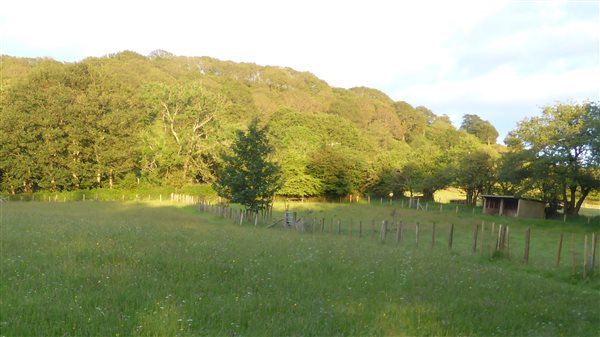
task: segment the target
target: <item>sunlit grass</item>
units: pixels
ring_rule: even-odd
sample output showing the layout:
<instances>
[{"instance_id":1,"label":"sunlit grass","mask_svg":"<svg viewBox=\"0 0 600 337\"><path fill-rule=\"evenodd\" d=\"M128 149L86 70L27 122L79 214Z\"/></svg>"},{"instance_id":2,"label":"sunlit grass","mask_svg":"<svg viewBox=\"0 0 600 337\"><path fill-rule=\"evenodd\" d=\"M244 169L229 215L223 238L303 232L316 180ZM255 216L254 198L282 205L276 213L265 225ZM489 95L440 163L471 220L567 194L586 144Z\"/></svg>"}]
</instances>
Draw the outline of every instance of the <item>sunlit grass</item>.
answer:
<instances>
[{"instance_id":1,"label":"sunlit grass","mask_svg":"<svg viewBox=\"0 0 600 337\"><path fill-rule=\"evenodd\" d=\"M470 229L474 219L464 214L448 214L442 218L435 214L399 209L395 214L409 226L419 219L423 225L423 241L417 249L407 234L406 242L395 244L392 233L383 245L376 237L349 235L347 227L341 237L337 232L315 233L234 224L230 219L220 219L209 213L199 213L195 208L158 203L110 203L106 202L50 203L30 203L10 202L1 205L0 336L89 336L304 335L462 335L597 336L600 328L600 293L593 280L572 282L566 269L551 277L544 274L545 267L524 266L511 260L496 260L470 254L468 234L457 231L457 247L450 253L445 245L445 224L455 220L457 228ZM345 223L351 220L391 217L394 207L323 204L292 205L304 216L336 217ZM440 227L439 244L431 250L427 226L436 218ZM544 228L544 223L535 223L532 228L550 237L561 228ZM587 232L586 226L573 229L579 234ZM535 249L553 251L550 244ZM275 216L283 210L279 204Z\"/></svg>"}]
</instances>

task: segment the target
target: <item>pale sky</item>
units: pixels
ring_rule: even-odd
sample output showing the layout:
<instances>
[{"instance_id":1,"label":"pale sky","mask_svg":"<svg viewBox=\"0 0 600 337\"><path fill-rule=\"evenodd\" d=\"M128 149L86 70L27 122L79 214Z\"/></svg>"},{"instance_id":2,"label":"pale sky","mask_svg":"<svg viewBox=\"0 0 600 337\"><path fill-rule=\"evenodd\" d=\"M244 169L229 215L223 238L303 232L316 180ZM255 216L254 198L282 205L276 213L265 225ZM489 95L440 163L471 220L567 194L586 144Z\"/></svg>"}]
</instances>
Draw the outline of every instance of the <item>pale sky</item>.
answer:
<instances>
[{"instance_id":1,"label":"pale sky","mask_svg":"<svg viewBox=\"0 0 600 337\"><path fill-rule=\"evenodd\" d=\"M491 122L500 132L499 143L520 119L539 114L541 106L559 101L600 100L600 1L452 1L414 0L410 1L244 0L196 1L56 0L9 0L2 3L0 15L0 54L24 57L48 57L67 62L78 61L89 56L100 56L124 50L131 50L146 55L159 48L183 56L208 56L224 60L290 67L300 71L309 71L333 86L346 88L365 86L381 90L395 100L403 100L415 106L424 105L439 115L448 114L458 128L463 114L476 114Z\"/></svg>"}]
</instances>

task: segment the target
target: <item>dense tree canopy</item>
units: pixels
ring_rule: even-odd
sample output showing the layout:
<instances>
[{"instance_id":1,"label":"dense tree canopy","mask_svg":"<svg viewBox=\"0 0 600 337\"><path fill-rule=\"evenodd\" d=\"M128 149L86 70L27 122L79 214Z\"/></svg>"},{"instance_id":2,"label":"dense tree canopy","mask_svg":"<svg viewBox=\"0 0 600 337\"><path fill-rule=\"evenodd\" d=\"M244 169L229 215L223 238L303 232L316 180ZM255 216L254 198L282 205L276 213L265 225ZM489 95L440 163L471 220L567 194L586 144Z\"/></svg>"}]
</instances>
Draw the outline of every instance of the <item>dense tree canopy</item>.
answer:
<instances>
[{"instance_id":1,"label":"dense tree canopy","mask_svg":"<svg viewBox=\"0 0 600 337\"><path fill-rule=\"evenodd\" d=\"M600 141L598 104L590 102L577 104L561 103L544 108L543 115L524 121L506 139L506 147L495 144L499 133L490 123L473 114L465 114L460 129L454 127L447 116L439 116L426 107L393 100L380 91L363 87L348 89L333 88L310 73L291 69L221 61L206 57L179 57L165 51L155 51L147 57L127 51L100 58L89 58L77 63L62 63L46 59L26 59L4 56L0 59L3 71L0 114L0 192L13 193L101 188L134 188L140 185L183 185L214 182L221 178L219 168L231 165L231 157L219 157L219 153L233 151L241 139L236 130L244 129L253 119L270 128L261 131L274 150L269 156L281 169L279 195L300 197L325 196L337 198L348 194L397 195L404 193L433 199L435 191L452 186L464 189L470 204L482 193L520 194L547 200L554 210L564 206L566 213L577 213L586 197L598 190Z\"/></svg>"},{"instance_id":2,"label":"dense tree canopy","mask_svg":"<svg viewBox=\"0 0 600 337\"><path fill-rule=\"evenodd\" d=\"M494 126L488 121L482 120L479 116L472 114L465 114L463 117L463 121L460 128L468 133L473 135L483 142L487 144L495 144L498 136L498 133Z\"/></svg>"},{"instance_id":3,"label":"dense tree canopy","mask_svg":"<svg viewBox=\"0 0 600 337\"><path fill-rule=\"evenodd\" d=\"M560 199L566 214L577 214L583 202L589 193L600 188L600 169L598 140L600 136L600 109L597 103L586 102L579 104L569 104L561 103L544 107L542 116L528 119L521 122L516 130L512 133L509 145L515 148L517 153L523 153L521 160L528 163L530 176L534 186L543 194L540 196L558 206Z\"/></svg>"}]
</instances>

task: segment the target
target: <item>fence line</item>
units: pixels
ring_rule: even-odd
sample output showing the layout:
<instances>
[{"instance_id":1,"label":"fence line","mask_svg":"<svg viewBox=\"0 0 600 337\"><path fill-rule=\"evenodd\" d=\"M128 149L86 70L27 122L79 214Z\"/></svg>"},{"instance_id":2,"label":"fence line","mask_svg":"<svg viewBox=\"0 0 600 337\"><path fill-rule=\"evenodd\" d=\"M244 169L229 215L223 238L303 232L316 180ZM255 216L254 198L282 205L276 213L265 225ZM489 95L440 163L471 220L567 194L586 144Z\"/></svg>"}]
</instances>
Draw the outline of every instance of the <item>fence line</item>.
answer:
<instances>
[{"instance_id":1,"label":"fence line","mask_svg":"<svg viewBox=\"0 0 600 337\"><path fill-rule=\"evenodd\" d=\"M232 208L229 204L219 203L211 203L201 199L197 204L198 209L232 221L232 223L239 225L250 225L254 227L282 227L312 234L319 233L330 234L351 239L376 238L382 244L389 244L387 234L395 232L394 241L398 246L406 246L403 221L384 219L379 221L379 229L375 225L376 219L371 219L371 235L363 235L363 220L358 221L358 227L353 220L342 221L342 219L333 217L331 219L312 217L310 213L304 217L299 216L297 212L285 212L280 219L273 219L272 209L263 212L251 213L242 209ZM515 235L509 226L492 224L486 226L485 222L474 226L472 231L467 229L465 236L464 228L458 227L451 223L447 225L447 238L442 240L438 232L446 226L441 227L436 223L432 223L431 228L416 221L414 228L414 242L412 246L417 249L427 246L431 249L437 249L438 240L447 241L447 249L456 252L465 251L473 255L479 255L483 257L512 259L512 240L511 235ZM592 233L584 236L582 251L578 254L575 242L575 235L572 234L571 254L573 258L572 273L588 277L597 272L597 233ZM524 231L522 239L523 251L513 253L518 260L522 261L523 265L533 265L540 262L541 256L532 262L531 257L536 257L536 251L532 249L532 242L535 242L535 236L530 227ZM551 256L549 265L559 268L561 259L564 233L557 237L558 244L555 262ZM431 245L424 245L419 244L424 230L431 231ZM582 253L581 259L577 262L575 257ZM457 234L461 238L460 242L456 241ZM517 242L521 240L517 236Z\"/></svg>"},{"instance_id":2,"label":"fence line","mask_svg":"<svg viewBox=\"0 0 600 337\"><path fill-rule=\"evenodd\" d=\"M274 220L272 207L267 210L255 213L231 207L228 203L217 203L202 197L185 194L175 193L166 196L162 194L146 195L135 194L135 198L121 194L120 198L115 192L106 198L96 193L89 193L78 193L68 196L63 194L61 199L58 193L41 196L31 195L31 201L54 202L81 201L86 202L103 200L108 201L139 201L152 200L162 202L167 201L189 205L196 205L200 211L212 213L218 217L228 219L233 223L239 225L249 224L255 227L264 226L270 227L283 226L303 232L341 234L346 233L348 237L366 238L376 238L377 230L375 225L376 219L371 219L371 235L363 235L363 220L359 220L358 235L354 233L356 229L352 219L345 224L339 217L334 228L334 217L328 222L326 218L318 219L314 217L307 218L301 217L295 212L286 212L286 218ZM470 250L471 254L483 256L511 258L511 232L508 226L498 225L497 230L495 222L487 226L482 221L481 226L475 225L471 240ZM597 256L598 234L594 232L584 236L583 240L576 243L575 233L571 233L571 237L569 250L571 255L571 274L581 274L584 278L598 273L598 260ZM387 219L380 220L379 241L385 245L388 232L396 230L395 241L399 246L405 239L404 228L406 224L396 218L394 211L392 222ZM522 255L515 253L525 265L530 264L530 255L536 256L536 252L531 250L531 242L536 240L529 227L524 231ZM563 258L564 239L564 232L557 239L557 251L552 265L556 268L560 268ZM409 200L408 207L425 212L439 211L425 203L424 207L419 201ZM453 224L449 224L447 244L449 250L457 251L454 240L456 228ZM420 223L416 222L414 226L414 247L418 248L423 229ZM438 227L434 222L431 227L431 249L436 249ZM18 200L13 196L8 196L1 201ZM439 213L443 211L443 207L440 203ZM455 210L449 209L458 213L458 205ZM576 248L581 243L580 250ZM19 200L24 200L22 195ZM404 199L401 206L404 207Z\"/></svg>"}]
</instances>

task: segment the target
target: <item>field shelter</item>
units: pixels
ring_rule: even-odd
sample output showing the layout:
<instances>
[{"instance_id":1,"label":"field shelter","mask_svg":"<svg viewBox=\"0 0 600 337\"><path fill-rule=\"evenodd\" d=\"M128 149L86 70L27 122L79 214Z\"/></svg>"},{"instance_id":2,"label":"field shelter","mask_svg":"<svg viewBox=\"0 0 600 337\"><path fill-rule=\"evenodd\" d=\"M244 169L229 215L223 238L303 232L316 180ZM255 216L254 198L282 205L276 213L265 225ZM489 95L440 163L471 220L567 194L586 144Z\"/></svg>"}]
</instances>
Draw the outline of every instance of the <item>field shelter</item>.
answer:
<instances>
[{"instance_id":1,"label":"field shelter","mask_svg":"<svg viewBox=\"0 0 600 337\"><path fill-rule=\"evenodd\" d=\"M518 196L507 196L483 195L483 213L486 214L528 218L545 218L545 208L546 204L544 201L525 198Z\"/></svg>"}]
</instances>

